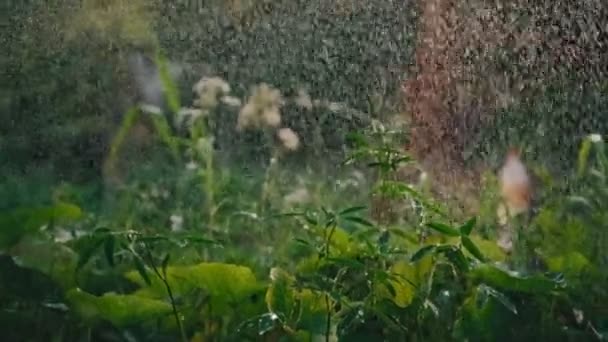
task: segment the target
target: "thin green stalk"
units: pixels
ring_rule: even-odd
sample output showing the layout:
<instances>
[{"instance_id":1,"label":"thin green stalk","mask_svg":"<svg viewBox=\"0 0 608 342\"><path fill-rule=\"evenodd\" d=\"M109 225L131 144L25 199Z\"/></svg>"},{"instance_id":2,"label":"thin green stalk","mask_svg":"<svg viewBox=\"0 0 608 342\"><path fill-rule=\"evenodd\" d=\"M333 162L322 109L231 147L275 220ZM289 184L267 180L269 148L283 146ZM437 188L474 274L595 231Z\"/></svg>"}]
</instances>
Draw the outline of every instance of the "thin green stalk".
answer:
<instances>
[{"instance_id":1,"label":"thin green stalk","mask_svg":"<svg viewBox=\"0 0 608 342\"><path fill-rule=\"evenodd\" d=\"M176 304L174 296L171 288L165 275L161 274L161 273L155 265L153 258L148 245L144 243L144 247L148 261L148 263L154 272L157 276L163 283L165 287L170 300L174 317L182 338L182 342L188 342L187 336L179 315Z\"/></svg>"}]
</instances>

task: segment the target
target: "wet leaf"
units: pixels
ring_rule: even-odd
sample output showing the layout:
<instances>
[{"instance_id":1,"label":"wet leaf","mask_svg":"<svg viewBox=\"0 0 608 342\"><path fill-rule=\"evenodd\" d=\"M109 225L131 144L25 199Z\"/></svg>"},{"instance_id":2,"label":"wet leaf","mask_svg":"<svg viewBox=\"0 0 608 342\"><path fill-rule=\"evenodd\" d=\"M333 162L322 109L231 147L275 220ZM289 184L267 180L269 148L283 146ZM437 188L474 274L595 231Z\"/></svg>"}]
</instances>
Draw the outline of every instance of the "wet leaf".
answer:
<instances>
[{"instance_id":1,"label":"wet leaf","mask_svg":"<svg viewBox=\"0 0 608 342\"><path fill-rule=\"evenodd\" d=\"M473 217L470 219L464 224L459 228L459 230L461 234L466 236L470 235L470 234L472 230L476 224L477 218L475 217Z\"/></svg>"},{"instance_id":2,"label":"wet leaf","mask_svg":"<svg viewBox=\"0 0 608 342\"><path fill-rule=\"evenodd\" d=\"M427 224L428 227L441 233L450 236L460 236L460 232L457 230L447 225L440 223L434 222L432 222Z\"/></svg>"},{"instance_id":3,"label":"wet leaf","mask_svg":"<svg viewBox=\"0 0 608 342\"><path fill-rule=\"evenodd\" d=\"M365 226L369 227L373 227L375 225L363 218L359 217L352 216L348 216L346 217L342 217L342 219Z\"/></svg>"},{"instance_id":4,"label":"wet leaf","mask_svg":"<svg viewBox=\"0 0 608 342\"><path fill-rule=\"evenodd\" d=\"M133 261L135 267L137 271L145 282L146 284L151 285L151 281L148 275L143 262L142 261L139 257L134 257Z\"/></svg>"},{"instance_id":5,"label":"wet leaf","mask_svg":"<svg viewBox=\"0 0 608 342\"><path fill-rule=\"evenodd\" d=\"M76 268L77 271L81 269L91 258L100 247L104 241L103 239L94 236L90 236L81 241L82 246L79 248L78 253L79 256Z\"/></svg>"},{"instance_id":6,"label":"wet leaf","mask_svg":"<svg viewBox=\"0 0 608 342\"><path fill-rule=\"evenodd\" d=\"M461 239L462 244L466 249L468 251L477 259L482 262L484 262L485 258L479 249L471 240L468 236L462 236Z\"/></svg>"},{"instance_id":7,"label":"wet leaf","mask_svg":"<svg viewBox=\"0 0 608 342\"><path fill-rule=\"evenodd\" d=\"M357 212L364 210L368 207L365 206L354 206L356 207L351 207L343 210L339 212L338 216L343 216Z\"/></svg>"},{"instance_id":8,"label":"wet leaf","mask_svg":"<svg viewBox=\"0 0 608 342\"><path fill-rule=\"evenodd\" d=\"M492 297L499 301L502 305L514 314L518 314L517 308L516 307L510 300L507 296L500 292L486 285L481 284L478 288L479 291L484 291L487 295Z\"/></svg>"},{"instance_id":9,"label":"wet leaf","mask_svg":"<svg viewBox=\"0 0 608 342\"><path fill-rule=\"evenodd\" d=\"M412 255L410 259L411 262L416 262L435 250L437 246L435 245L428 245L421 248Z\"/></svg>"},{"instance_id":10,"label":"wet leaf","mask_svg":"<svg viewBox=\"0 0 608 342\"><path fill-rule=\"evenodd\" d=\"M114 260L115 236L110 235L105 239L104 246L104 252L108 263L112 268L115 265Z\"/></svg>"},{"instance_id":11,"label":"wet leaf","mask_svg":"<svg viewBox=\"0 0 608 342\"><path fill-rule=\"evenodd\" d=\"M60 202L52 206L35 208L30 208L24 207L0 213L0 248L8 248L18 243L22 237L36 231L46 224L58 221L73 221L82 218L82 212L80 208L72 204Z\"/></svg>"},{"instance_id":12,"label":"wet leaf","mask_svg":"<svg viewBox=\"0 0 608 342\"><path fill-rule=\"evenodd\" d=\"M66 297L70 307L81 316L85 319L90 321L97 320L105 320L110 322L117 327L124 327L144 321L152 320L166 316L171 314L172 310L171 306L167 303L162 301L141 297L134 295L124 295L109 293L99 297L93 295L76 288L67 292Z\"/></svg>"},{"instance_id":13,"label":"wet leaf","mask_svg":"<svg viewBox=\"0 0 608 342\"><path fill-rule=\"evenodd\" d=\"M494 288L533 294L546 294L552 291L558 290L563 285L542 275L522 276L515 273L506 271L492 265L480 263L475 266L470 273L473 281L484 283Z\"/></svg>"}]
</instances>

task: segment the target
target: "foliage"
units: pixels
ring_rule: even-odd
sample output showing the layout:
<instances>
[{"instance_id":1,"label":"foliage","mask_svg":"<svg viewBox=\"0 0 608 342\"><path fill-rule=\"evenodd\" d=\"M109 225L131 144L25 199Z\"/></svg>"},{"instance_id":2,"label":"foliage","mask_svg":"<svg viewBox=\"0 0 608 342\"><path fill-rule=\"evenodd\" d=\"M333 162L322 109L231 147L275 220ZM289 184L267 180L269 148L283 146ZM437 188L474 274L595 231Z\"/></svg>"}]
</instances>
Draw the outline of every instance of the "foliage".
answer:
<instances>
[{"instance_id":1,"label":"foliage","mask_svg":"<svg viewBox=\"0 0 608 342\"><path fill-rule=\"evenodd\" d=\"M23 159L6 160L7 178L0 189L0 314L6 340L252 341L465 340L601 340L608 332L605 303L608 299L607 202L608 161L602 135L585 136L575 163L559 177L547 177L529 221L508 223L517 229L514 252L506 254L496 243L498 201L495 180L490 175L484 185L483 205L476 216L454 216L451 205L433 197L423 171L416 180L401 178L403 170L421 171L418 163L401 149L408 135L384 116L395 110L398 75L390 68L407 62L411 38L408 3L351 1L324 3L281 1L209 1L197 12L184 3L92 0L71 8L76 2L24 3L11 9L9 33L0 33L12 54L1 62L9 66L9 127L2 126L2 145L20 151ZM125 53L135 45L153 58L167 107L134 106L126 91ZM183 93L183 85L171 76L169 56L211 64L215 72L196 78L192 96ZM84 159L111 180L102 188L95 183L57 182L50 174L76 170ZM575 90L562 100L558 89L541 100L508 110L543 114L549 102L576 110ZM83 125L104 136L97 152L83 146ZM139 123L147 122L151 136L147 151L132 143ZM39 157L59 160L36 177L24 165ZM551 134L575 146L579 134L597 126L569 126L568 135ZM530 138L539 154L564 150L558 141L547 145ZM507 145L512 137L487 131L487 139ZM521 118L521 124L537 120L553 124L555 117ZM370 29L365 25L379 15L388 18ZM61 5L70 7L65 15L51 16ZM492 148L478 146L490 156ZM30 34L15 34L17 27ZM515 113L505 120L520 120ZM89 152L76 161L79 151ZM149 34L155 26L158 37Z\"/></svg>"}]
</instances>

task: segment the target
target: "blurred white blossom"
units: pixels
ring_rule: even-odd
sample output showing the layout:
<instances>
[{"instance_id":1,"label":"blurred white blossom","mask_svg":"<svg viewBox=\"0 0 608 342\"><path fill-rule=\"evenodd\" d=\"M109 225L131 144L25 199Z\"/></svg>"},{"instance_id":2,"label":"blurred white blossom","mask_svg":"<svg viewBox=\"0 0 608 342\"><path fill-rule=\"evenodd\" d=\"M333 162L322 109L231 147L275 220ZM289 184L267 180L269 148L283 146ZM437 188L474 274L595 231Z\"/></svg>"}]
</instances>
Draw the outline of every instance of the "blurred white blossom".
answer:
<instances>
[{"instance_id":1,"label":"blurred white blossom","mask_svg":"<svg viewBox=\"0 0 608 342\"><path fill-rule=\"evenodd\" d=\"M229 93L231 89L229 85L226 81L219 77L204 77L194 85L193 90L198 96L194 103L199 107L204 108L212 108L218 105L218 97L223 94Z\"/></svg>"},{"instance_id":2,"label":"blurred white blossom","mask_svg":"<svg viewBox=\"0 0 608 342\"><path fill-rule=\"evenodd\" d=\"M308 110L310 110L313 108L313 104L312 100L310 96L305 90L301 89L300 89L297 96L295 100L296 105L297 105L302 108L304 108Z\"/></svg>"},{"instance_id":3,"label":"blurred white blossom","mask_svg":"<svg viewBox=\"0 0 608 342\"><path fill-rule=\"evenodd\" d=\"M590 134L589 136L589 140L594 143L598 143L602 141L602 136L599 134Z\"/></svg>"},{"instance_id":4,"label":"blurred white blossom","mask_svg":"<svg viewBox=\"0 0 608 342\"><path fill-rule=\"evenodd\" d=\"M182 230L183 228L183 216L174 214L170 216L171 225L171 229L173 232L177 232Z\"/></svg>"},{"instance_id":5,"label":"blurred white blossom","mask_svg":"<svg viewBox=\"0 0 608 342\"><path fill-rule=\"evenodd\" d=\"M247 102L241 109L237 122L237 129L240 130L251 128L272 127L277 127L281 121L281 117L280 108L283 104L283 100L279 91L270 87L269 85L263 83L252 89L252 93Z\"/></svg>"},{"instance_id":6,"label":"blurred white blossom","mask_svg":"<svg viewBox=\"0 0 608 342\"><path fill-rule=\"evenodd\" d=\"M239 98L232 96L223 96L221 99L222 103L223 103L228 106L235 107L240 107L241 105L241 101Z\"/></svg>"},{"instance_id":7,"label":"blurred white blossom","mask_svg":"<svg viewBox=\"0 0 608 342\"><path fill-rule=\"evenodd\" d=\"M309 191L305 188L301 187L288 194L284 197L284 203L289 206L296 204L301 204L309 202L311 198Z\"/></svg>"},{"instance_id":8,"label":"blurred white blossom","mask_svg":"<svg viewBox=\"0 0 608 342\"><path fill-rule=\"evenodd\" d=\"M300 142L299 138L295 132L289 128L281 128L277 133L279 138L281 142L285 148L292 151L297 150L300 144Z\"/></svg>"}]
</instances>

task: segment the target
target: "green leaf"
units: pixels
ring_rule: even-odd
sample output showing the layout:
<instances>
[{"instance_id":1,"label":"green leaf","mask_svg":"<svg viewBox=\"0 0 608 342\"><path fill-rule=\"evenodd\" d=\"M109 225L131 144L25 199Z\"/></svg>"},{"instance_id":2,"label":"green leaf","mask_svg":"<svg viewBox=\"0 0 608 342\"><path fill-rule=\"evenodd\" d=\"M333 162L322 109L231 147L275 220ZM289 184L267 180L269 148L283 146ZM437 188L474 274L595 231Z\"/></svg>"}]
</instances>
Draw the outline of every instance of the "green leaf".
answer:
<instances>
[{"instance_id":1,"label":"green leaf","mask_svg":"<svg viewBox=\"0 0 608 342\"><path fill-rule=\"evenodd\" d=\"M104 243L104 252L108 263L112 268L115 265L114 260L115 236L109 235L106 239Z\"/></svg>"},{"instance_id":2,"label":"green leaf","mask_svg":"<svg viewBox=\"0 0 608 342\"><path fill-rule=\"evenodd\" d=\"M176 297L189 294L196 290L202 290L209 296L210 306L214 312L219 314L231 310L240 305L245 305L251 295L265 291L266 287L259 283L250 268L238 265L219 263L201 263L196 265L184 266L168 266L166 270L166 279ZM152 277L150 286L142 277L142 273L136 270L125 273L126 277L143 287L138 292L139 294L152 297L165 299L167 295L165 286L158 277Z\"/></svg>"},{"instance_id":3,"label":"green leaf","mask_svg":"<svg viewBox=\"0 0 608 342\"><path fill-rule=\"evenodd\" d=\"M484 283L494 288L532 294L546 294L552 291L559 290L563 284L541 275L523 276L504 270L492 265L481 263L476 265L471 272L471 279L475 282Z\"/></svg>"},{"instance_id":4,"label":"green leaf","mask_svg":"<svg viewBox=\"0 0 608 342\"><path fill-rule=\"evenodd\" d=\"M9 211L0 213L0 248L8 248L18 243L25 235L33 233L42 227L43 225L58 221L74 221L82 218L82 212L79 207L71 204L61 202L52 206L35 208L19 208Z\"/></svg>"},{"instance_id":5,"label":"green leaf","mask_svg":"<svg viewBox=\"0 0 608 342\"><path fill-rule=\"evenodd\" d=\"M452 236L457 237L455 236L460 236L460 232L457 230L447 225L440 223L434 222L432 222L427 224L428 227L448 236Z\"/></svg>"},{"instance_id":6,"label":"green leaf","mask_svg":"<svg viewBox=\"0 0 608 342\"><path fill-rule=\"evenodd\" d=\"M468 272L469 270L469 263L464 255L460 249L455 248L445 251L444 254L452 264L454 264L460 271L464 272Z\"/></svg>"},{"instance_id":7,"label":"green leaf","mask_svg":"<svg viewBox=\"0 0 608 342\"><path fill-rule=\"evenodd\" d=\"M468 236L469 235L476 224L477 218L475 217L473 217L470 219L464 224L459 228L459 232L460 231L462 235Z\"/></svg>"},{"instance_id":8,"label":"green leaf","mask_svg":"<svg viewBox=\"0 0 608 342\"><path fill-rule=\"evenodd\" d=\"M143 262L137 255L133 259L135 268L146 284L151 285L151 281L148 275Z\"/></svg>"},{"instance_id":9,"label":"green leaf","mask_svg":"<svg viewBox=\"0 0 608 342\"><path fill-rule=\"evenodd\" d=\"M518 315L518 312L516 306L511 302L507 296L500 292L486 285L483 284L479 285L478 290L479 291L485 292L487 295L492 297L499 301L502 305L514 314Z\"/></svg>"},{"instance_id":10,"label":"green leaf","mask_svg":"<svg viewBox=\"0 0 608 342\"><path fill-rule=\"evenodd\" d=\"M76 267L76 271L80 270L91 258L104 241L103 239L95 236L90 236L82 240L84 245L84 246L80 247L78 251L79 257Z\"/></svg>"},{"instance_id":11,"label":"green leaf","mask_svg":"<svg viewBox=\"0 0 608 342\"><path fill-rule=\"evenodd\" d=\"M167 253L163 259L162 263L161 264L161 268L163 276L166 277L166 272L168 265L168 263L170 259L170 254Z\"/></svg>"},{"instance_id":12,"label":"green leaf","mask_svg":"<svg viewBox=\"0 0 608 342\"><path fill-rule=\"evenodd\" d=\"M349 214L364 210L368 207L365 206L354 206L356 207L351 207L343 210L339 212L338 216L343 216Z\"/></svg>"},{"instance_id":13,"label":"green leaf","mask_svg":"<svg viewBox=\"0 0 608 342\"><path fill-rule=\"evenodd\" d=\"M410 259L411 262L416 262L435 250L437 246L435 245L428 245L421 248L412 255Z\"/></svg>"},{"instance_id":14,"label":"green leaf","mask_svg":"<svg viewBox=\"0 0 608 342\"><path fill-rule=\"evenodd\" d=\"M344 220L359 224L365 226L370 227L374 227L374 224L370 222L363 218L359 217L352 216L348 216L346 217L342 217Z\"/></svg>"},{"instance_id":15,"label":"green leaf","mask_svg":"<svg viewBox=\"0 0 608 342\"><path fill-rule=\"evenodd\" d=\"M177 113L181 107L179 94L178 89L175 83L172 79L170 73L168 69L168 65L167 61L165 57L159 49L156 55L156 61L158 68L160 77L169 107L173 113Z\"/></svg>"},{"instance_id":16,"label":"green leaf","mask_svg":"<svg viewBox=\"0 0 608 342\"><path fill-rule=\"evenodd\" d=\"M171 306L167 303L162 301L145 298L134 295L123 295L111 293L107 293L102 296L98 297L76 288L67 292L66 296L69 306L78 314L88 321L105 320L110 322L117 327L124 327L160 318L171 314L172 310Z\"/></svg>"},{"instance_id":17,"label":"green leaf","mask_svg":"<svg viewBox=\"0 0 608 342\"><path fill-rule=\"evenodd\" d=\"M479 249L471 240L468 236L461 236L461 240L462 244L466 249L468 251L476 258L480 261L483 262L485 261L485 258Z\"/></svg>"},{"instance_id":18,"label":"green leaf","mask_svg":"<svg viewBox=\"0 0 608 342\"><path fill-rule=\"evenodd\" d=\"M288 274L279 269L272 269L275 275L271 285L269 286L265 297L268 310L273 313L279 313L284 315L289 318L294 311L295 305L294 291L291 287L292 280Z\"/></svg>"},{"instance_id":19,"label":"green leaf","mask_svg":"<svg viewBox=\"0 0 608 342\"><path fill-rule=\"evenodd\" d=\"M592 141L588 137L583 140L583 141L579 150L578 156L578 160L577 167L578 165L577 173L578 177L582 177L585 173L588 160L592 145Z\"/></svg>"}]
</instances>

